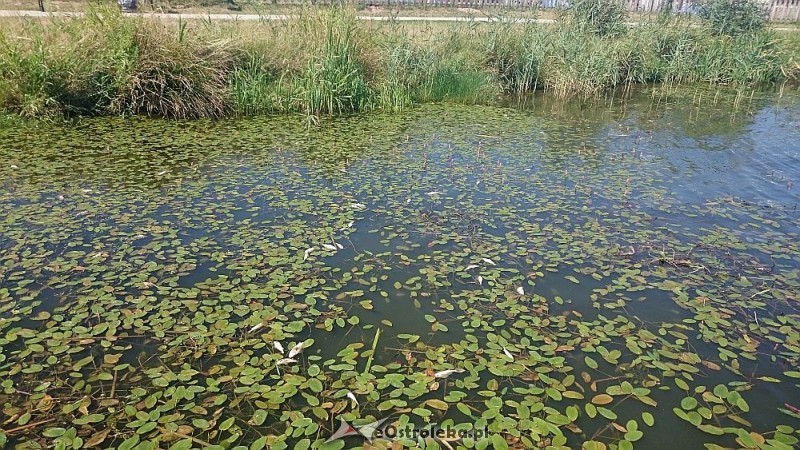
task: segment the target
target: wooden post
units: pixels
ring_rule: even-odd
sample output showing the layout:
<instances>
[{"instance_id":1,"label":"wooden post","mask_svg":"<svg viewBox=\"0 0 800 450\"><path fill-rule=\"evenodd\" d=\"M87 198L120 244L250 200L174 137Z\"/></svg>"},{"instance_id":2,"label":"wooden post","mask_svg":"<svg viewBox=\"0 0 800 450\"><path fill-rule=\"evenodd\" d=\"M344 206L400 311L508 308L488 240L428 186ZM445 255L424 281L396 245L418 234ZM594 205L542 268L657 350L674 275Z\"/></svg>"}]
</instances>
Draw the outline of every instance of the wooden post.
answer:
<instances>
[{"instance_id":1,"label":"wooden post","mask_svg":"<svg viewBox=\"0 0 800 450\"><path fill-rule=\"evenodd\" d=\"M39 9L41 12L45 12L45 9L44 0L38 0Z\"/></svg>"}]
</instances>

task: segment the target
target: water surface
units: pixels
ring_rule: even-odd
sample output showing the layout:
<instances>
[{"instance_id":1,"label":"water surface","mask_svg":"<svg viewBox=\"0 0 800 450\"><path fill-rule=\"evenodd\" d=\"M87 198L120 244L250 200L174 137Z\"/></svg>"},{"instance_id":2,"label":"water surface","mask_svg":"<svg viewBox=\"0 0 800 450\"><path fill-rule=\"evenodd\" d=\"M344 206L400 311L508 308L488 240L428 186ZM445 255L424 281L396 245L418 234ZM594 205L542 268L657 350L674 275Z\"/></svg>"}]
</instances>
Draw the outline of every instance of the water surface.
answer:
<instances>
[{"instance_id":1,"label":"water surface","mask_svg":"<svg viewBox=\"0 0 800 450\"><path fill-rule=\"evenodd\" d=\"M795 97L760 94L743 102L732 94L688 90L668 95L643 91L624 102L566 105L539 96L527 110L431 105L392 115L371 115L329 120L311 129L295 117L183 122L91 118L72 125L0 131L0 430L0 440L23 446L157 448L203 446L321 446L343 418L361 425L383 417L420 426L430 423L491 430L478 447L647 448L794 448L800 427L798 205L800 170L800 108ZM357 447L362 441L351 437L326 448ZM292 361L280 361L299 342L305 347ZM459 445L428 440L428 447ZM437 372L458 369L446 378Z\"/></svg>"}]
</instances>

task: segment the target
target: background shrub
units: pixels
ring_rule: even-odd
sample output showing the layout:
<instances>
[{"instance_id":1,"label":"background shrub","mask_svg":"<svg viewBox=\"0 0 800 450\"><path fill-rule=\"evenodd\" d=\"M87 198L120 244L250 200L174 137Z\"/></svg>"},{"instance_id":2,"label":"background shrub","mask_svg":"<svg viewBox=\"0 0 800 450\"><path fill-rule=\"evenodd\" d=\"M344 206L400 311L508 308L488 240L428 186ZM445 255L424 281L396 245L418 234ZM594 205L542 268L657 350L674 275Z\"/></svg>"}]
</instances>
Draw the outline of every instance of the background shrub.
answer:
<instances>
[{"instance_id":1,"label":"background shrub","mask_svg":"<svg viewBox=\"0 0 800 450\"><path fill-rule=\"evenodd\" d=\"M626 12L621 0L579 0L570 8L570 16L574 25L577 25L581 31L587 32L601 36L609 36L618 35L624 33L626 28L625 24Z\"/></svg>"},{"instance_id":2,"label":"background shrub","mask_svg":"<svg viewBox=\"0 0 800 450\"><path fill-rule=\"evenodd\" d=\"M734 36L751 33L763 30L767 23L767 14L765 9L753 0L706 0L701 3L698 13L699 17L706 23L715 34Z\"/></svg>"}]
</instances>

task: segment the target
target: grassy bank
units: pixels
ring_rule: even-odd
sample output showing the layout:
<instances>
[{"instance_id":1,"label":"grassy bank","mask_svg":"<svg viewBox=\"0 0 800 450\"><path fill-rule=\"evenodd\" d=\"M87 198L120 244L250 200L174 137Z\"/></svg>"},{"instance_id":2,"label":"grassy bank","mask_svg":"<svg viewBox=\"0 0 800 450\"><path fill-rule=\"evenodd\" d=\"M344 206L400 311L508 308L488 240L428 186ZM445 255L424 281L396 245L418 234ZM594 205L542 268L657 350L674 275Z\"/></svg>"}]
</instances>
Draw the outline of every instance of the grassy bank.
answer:
<instances>
[{"instance_id":1,"label":"grassy bank","mask_svg":"<svg viewBox=\"0 0 800 450\"><path fill-rule=\"evenodd\" d=\"M357 21L352 10L307 10L287 21L255 23L195 21L185 22L123 17L113 9L95 7L80 19L5 20L0 32L0 108L27 117L57 117L67 114L140 114L178 118L214 117L298 111L311 117L376 109L398 109L421 102L493 103L510 94L519 95L536 90L548 90L560 96L595 96L613 88L656 82L675 84L700 82L737 85L745 87L794 79L800 74L800 36L796 33L777 33L766 30L737 36L720 35L672 17L628 29L605 30L601 33L565 14L556 25L498 23L374 23Z\"/></svg>"}]
</instances>

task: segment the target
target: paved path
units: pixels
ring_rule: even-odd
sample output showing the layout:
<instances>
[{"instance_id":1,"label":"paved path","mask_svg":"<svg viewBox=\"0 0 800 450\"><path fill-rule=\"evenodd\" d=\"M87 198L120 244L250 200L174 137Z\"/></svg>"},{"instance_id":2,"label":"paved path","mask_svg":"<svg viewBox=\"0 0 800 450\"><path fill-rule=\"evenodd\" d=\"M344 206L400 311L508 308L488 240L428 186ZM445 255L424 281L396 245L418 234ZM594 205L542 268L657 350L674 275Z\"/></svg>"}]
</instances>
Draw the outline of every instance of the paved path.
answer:
<instances>
[{"instance_id":1,"label":"paved path","mask_svg":"<svg viewBox=\"0 0 800 450\"><path fill-rule=\"evenodd\" d=\"M290 19L291 15L269 15L225 13L206 14L200 13L184 13L180 14L160 13L126 13L127 16L143 16L164 19L195 19L241 21L278 21ZM518 18L504 19L485 17L441 16L437 17L417 16L399 16L395 17L385 16L357 16L358 20L373 21L416 21L439 22L493 22L508 21L518 23L527 23L531 22L547 24L556 23L551 19L538 19ZM0 10L0 17L29 17L44 18L52 16L61 17L80 17L85 14L79 12L48 12L17 10Z\"/></svg>"},{"instance_id":2,"label":"paved path","mask_svg":"<svg viewBox=\"0 0 800 450\"><path fill-rule=\"evenodd\" d=\"M451 17L443 16L435 16L431 17L421 16L357 16L358 20L371 21L403 21L407 22L414 21L437 22L502 22L552 24L557 21L551 19L513 18L473 17L455 16ZM290 19L291 15L270 15L223 13L210 14L194 13L175 14L163 13L125 13L129 16L143 16L164 19L194 19L236 21L278 21ZM44 18L52 16L61 17L80 17L84 14L80 12L49 12L14 10L0 10L0 17L29 17ZM775 26L772 30L786 32L793 32L800 31L800 27ZM626 22L627 26L639 26L638 22Z\"/></svg>"}]
</instances>

